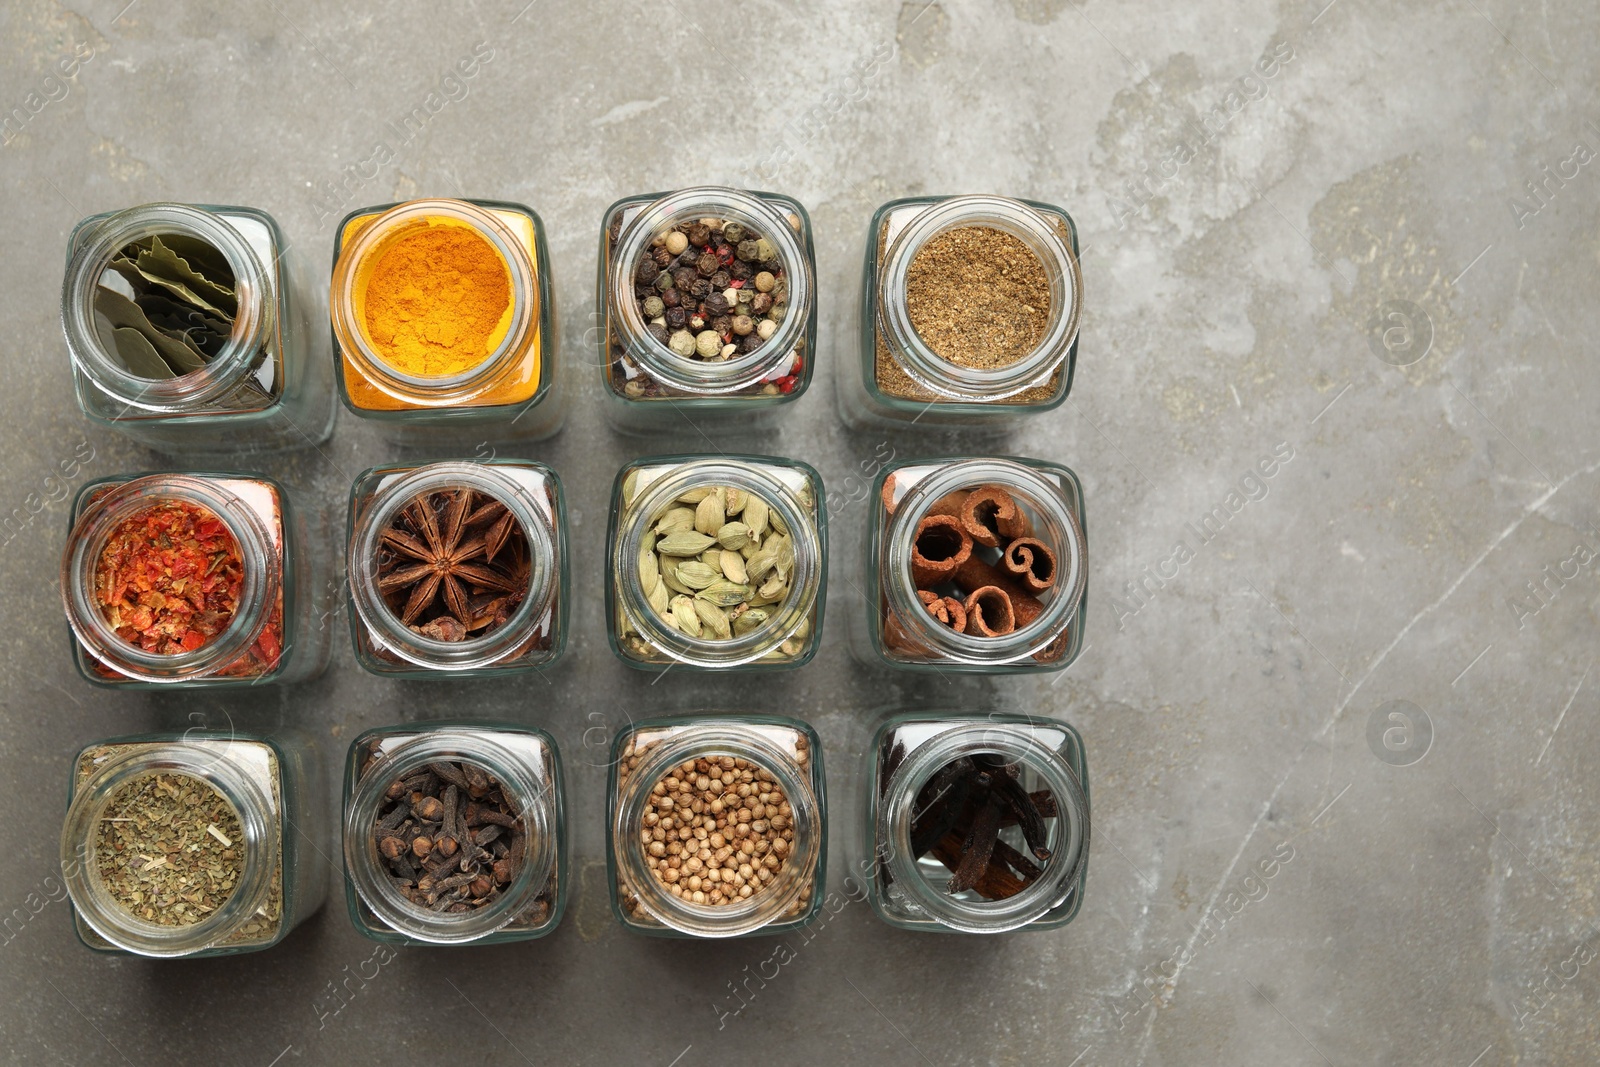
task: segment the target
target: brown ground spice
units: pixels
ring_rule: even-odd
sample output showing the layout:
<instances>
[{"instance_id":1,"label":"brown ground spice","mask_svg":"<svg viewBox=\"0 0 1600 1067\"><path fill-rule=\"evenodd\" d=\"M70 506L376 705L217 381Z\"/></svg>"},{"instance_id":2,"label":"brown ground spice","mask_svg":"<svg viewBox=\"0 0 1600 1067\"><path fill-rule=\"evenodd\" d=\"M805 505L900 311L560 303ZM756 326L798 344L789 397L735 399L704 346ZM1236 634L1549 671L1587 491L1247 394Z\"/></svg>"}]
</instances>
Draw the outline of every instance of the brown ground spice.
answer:
<instances>
[{"instance_id":1,"label":"brown ground spice","mask_svg":"<svg viewBox=\"0 0 1600 1067\"><path fill-rule=\"evenodd\" d=\"M914 329L936 354L956 365L987 369L1006 366L1027 357L1049 326L1051 282L1042 262L1020 239L988 227L964 227L943 233L928 242L913 258L907 274L907 308ZM904 399L950 402L915 383L892 355L879 330L876 339L875 381L885 396ZM1062 367L1047 381L997 403L1030 404L1049 400L1059 390ZM887 219L878 236L878 263L886 253ZM1057 222L1057 229L1067 238L1065 226Z\"/></svg>"},{"instance_id":2,"label":"brown ground spice","mask_svg":"<svg viewBox=\"0 0 1600 1067\"><path fill-rule=\"evenodd\" d=\"M942 359L960 366L987 369L1009 366L1028 356L1046 331L1050 308L1050 283L1042 263L1024 242L1012 235L987 227L962 227L935 236L915 253L907 273L906 300L910 320L919 337Z\"/></svg>"}]
</instances>

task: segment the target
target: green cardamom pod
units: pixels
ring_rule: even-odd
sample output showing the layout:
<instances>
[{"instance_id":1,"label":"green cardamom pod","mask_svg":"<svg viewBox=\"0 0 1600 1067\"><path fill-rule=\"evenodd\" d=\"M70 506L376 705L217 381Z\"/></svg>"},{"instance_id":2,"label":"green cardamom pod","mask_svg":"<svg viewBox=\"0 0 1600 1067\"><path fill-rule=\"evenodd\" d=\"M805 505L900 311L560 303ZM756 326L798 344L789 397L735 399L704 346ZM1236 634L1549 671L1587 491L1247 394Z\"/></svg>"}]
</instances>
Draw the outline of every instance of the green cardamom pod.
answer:
<instances>
[{"instance_id":1,"label":"green cardamom pod","mask_svg":"<svg viewBox=\"0 0 1600 1067\"><path fill-rule=\"evenodd\" d=\"M746 501L742 515L742 520L746 525L753 540L758 540L765 532L768 526L770 509L765 500L751 493Z\"/></svg>"},{"instance_id":2,"label":"green cardamom pod","mask_svg":"<svg viewBox=\"0 0 1600 1067\"><path fill-rule=\"evenodd\" d=\"M723 639L731 638L731 627L726 613L723 609L704 599L695 599L694 606L705 629L709 631L711 636Z\"/></svg>"},{"instance_id":3,"label":"green cardamom pod","mask_svg":"<svg viewBox=\"0 0 1600 1067\"><path fill-rule=\"evenodd\" d=\"M671 595L667 585L658 578L654 591L648 594L648 601L654 611L665 621L670 621L669 616L671 612L670 603Z\"/></svg>"},{"instance_id":4,"label":"green cardamom pod","mask_svg":"<svg viewBox=\"0 0 1600 1067\"><path fill-rule=\"evenodd\" d=\"M680 530L668 534L660 539L656 546L657 551L665 555L682 557L697 556L713 544L714 538L707 534L692 530Z\"/></svg>"},{"instance_id":5,"label":"green cardamom pod","mask_svg":"<svg viewBox=\"0 0 1600 1067\"><path fill-rule=\"evenodd\" d=\"M778 600L788 582L785 576L775 573L766 579L757 590L757 595L763 600Z\"/></svg>"},{"instance_id":6,"label":"green cardamom pod","mask_svg":"<svg viewBox=\"0 0 1600 1067\"><path fill-rule=\"evenodd\" d=\"M659 557L659 573L662 585L673 593L691 594L695 591L682 584L676 576L676 568L681 561L674 557L664 557Z\"/></svg>"},{"instance_id":7,"label":"green cardamom pod","mask_svg":"<svg viewBox=\"0 0 1600 1067\"><path fill-rule=\"evenodd\" d=\"M749 528L744 522L726 522L715 534L717 540L724 549L741 550L746 544L750 543Z\"/></svg>"},{"instance_id":8,"label":"green cardamom pod","mask_svg":"<svg viewBox=\"0 0 1600 1067\"><path fill-rule=\"evenodd\" d=\"M679 582L693 590L702 590L722 579L721 571L697 560L678 564L674 574Z\"/></svg>"},{"instance_id":9,"label":"green cardamom pod","mask_svg":"<svg viewBox=\"0 0 1600 1067\"><path fill-rule=\"evenodd\" d=\"M647 597L659 583L660 585L660 573L657 557L653 551L641 551L639 557L639 576L642 587Z\"/></svg>"},{"instance_id":10,"label":"green cardamom pod","mask_svg":"<svg viewBox=\"0 0 1600 1067\"><path fill-rule=\"evenodd\" d=\"M748 585L730 582L719 578L702 589L696 594L697 598L706 600L721 607L733 607L747 600L752 592Z\"/></svg>"},{"instance_id":11,"label":"green cardamom pod","mask_svg":"<svg viewBox=\"0 0 1600 1067\"><path fill-rule=\"evenodd\" d=\"M770 542L749 558L746 565L748 578L752 581L761 581L777 564L777 551Z\"/></svg>"},{"instance_id":12,"label":"green cardamom pod","mask_svg":"<svg viewBox=\"0 0 1600 1067\"><path fill-rule=\"evenodd\" d=\"M715 491L715 487L697 487L685 491L676 498L679 503L691 505L697 505L707 496Z\"/></svg>"},{"instance_id":13,"label":"green cardamom pod","mask_svg":"<svg viewBox=\"0 0 1600 1067\"><path fill-rule=\"evenodd\" d=\"M790 532L786 523L779 512L771 511L769 517L769 521L773 529L778 533L787 536Z\"/></svg>"},{"instance_id":14,"label":"green cardamom pod","mask_svg":"<svg viewBox=\"0 0 1600 1067\"><path fill-rule=\"evenodd\" d=\"M701 500L697 506L695 514L694 528L701 533L714 536L726 521L723 496L719 493L714 493Z\"/></svg>"},{"instance_id":15,"label":"green cardamom pod","mask_svg":"<svg viewBox=\"0 0 1600 1067\"><path fill-rule=\"evenodd\" d=\"M671 605L672 613L678 629L689 636L697 637L701 636L703 625L699 615L694 606L694 602L689 596L679 596L672 598Z\"/></svg>"},{"instance_id":16,"label":"green cardamom pod","mask_svg":"<svg viewBox=\"0 0 1600 1067\"><path fill-rule=\"evenodd\" d=\"M654 528L657 533L666 534L681 530L693 530L695 518L695 510L685 507L674 507L665 512L658 520Z\"/></svg>"},{"instance_id":17,"label":"green cardamom pod","mask_svg":"<svg viewBox=\"0 0 1600 1067\"><path fill-rule=\"evenodd\" d=\"M721 555L721 566L723 573L728 580L740 584L748 584L748 576L744 558L738 551L724 550Z\"/></svg>"},{"instance_id":18,"label":"green cardamom pod","mask_svg":"<svg viewBox=\"0 0 1600 1067\"><path fill-rule=\"evenodd\" d=\"M732 486L724 487L724 493L725 515L730 516L739 514L747 504L748 495L745 491Z\"/></svg>"},{"instance_id":19,"label":"green cardamom pod","mask_svg":"<svg viewBox=\"0 0 1600 1067\"><path fill-rule=\"evenodd\" d=\"M733 620L732 628L734 633L741 635L753 631L766 623L770 617L768 612L759 608L753 608L744 612Z\"/></svg>"},{"instance_id":20,"label":"green cardamom pod","mask_svg":"<svg viewBox=\"0 0 1600 1067\"><path fill-rule=\"evenodd\" d=\"M622 484L621 493L624 506L631 506L636 491L639 471L636 467L626 475Z\"/></svg>"}]
</instances>

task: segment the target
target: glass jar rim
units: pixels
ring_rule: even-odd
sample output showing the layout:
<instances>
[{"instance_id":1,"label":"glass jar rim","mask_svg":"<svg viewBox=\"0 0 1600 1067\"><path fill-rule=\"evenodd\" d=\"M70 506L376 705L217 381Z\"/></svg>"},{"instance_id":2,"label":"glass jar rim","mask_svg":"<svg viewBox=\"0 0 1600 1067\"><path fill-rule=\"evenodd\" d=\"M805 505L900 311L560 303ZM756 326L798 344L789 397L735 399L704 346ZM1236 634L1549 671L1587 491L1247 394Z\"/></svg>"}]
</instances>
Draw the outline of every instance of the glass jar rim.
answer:
<instances>
[{"instance_id":1,"label":"glass jar rim","mask_svg":"<svg viewBox=\"0 0 1600 1067\"><path fill-rule=\"evenodd\" d=\"M677 466L640 489L631 505L619 501L618 531L611 556L611 572L617 579L616 590L629 623L652 645L677 662L700 667L731 668L753 663L790 638L809 618L819 595L822 543L817 523L789 486L761 466L761 457L752 462L700 456L659 457L630 467L632 471L648 466ZM786 525L795 551L788 598L771 608L777 609L768 622L743 635L725 641L695 638L661 622L648 602L636 564L653 515L671 504L676 497L707 482L730 485L759 495Z\"/></svg>"},{"instance_id":2,"label":"glass jar rim","mask_svg":"<svg viewBox=\"0 0 1600 1067\"><path fill-rule=\"evenodd\" d=\"M63 601L69 625L82 647L98 662L126 677L149 683L172 683L206 677L228 666L251 647L270 620L271 610L281 588L282 555L272 531L249 503L222 483L231 479L221 474L150 474L115 485L82 509L75 521L63 552L60 576ZM177 501L205 508L228 528L239 551L242 579L239 602L228 626L217 638L188 653L148 653L117 635L93 600L96 568L111 533L124 520L164 501ZM270 489L281 503L281 492L261 476L239 475L237 480L255 481Z\"/></svg>"},{"instance_id":3,"label":"glass jar rim","mask_svg":"<svg viewBox=\"0 0 1600 1067\"><path fill-rule=\"evenodd\" d=\"M359 897L384 924L403 936L432 944L461 944L479 940L510 925L543 892L555 867L557 854L549 806L541 800L553 786L542 781L531 766L502 742L475 727L418 725L418 734L385 752L383 759L362 774L351 793L343 822L343 849L347 873ZM491 773L504 789L515 788L520 820L524 830L523 854L515 877L495 903L466 913L436 913L419 907L399 895L382 864L372 832L388 783L424 765L443 759L470 763Z\"/></svg>"},{"instance_id":4,"label":"glass jar rim","mask_svg":"<svg viewBox=\"0 0 1600 1067\"><path fill-rule=\"evenodd\" d=\"M968 195L948 198L923 209L901 229L885 250L877 275L877 323L902 369L916 384L942 398L958 401L996 402L1046 382L1062 365L1077 337L1082 305L1082 275L1078 258L1071 245L1039 211L1021 200L991 195ZM908 272L917 253L932 239L953 229L979 226L996 229L1022 241L1039 259L1051 282L1052 308L1046 331L1030 353L1014 363L995 368L973 368L954 364L936 354L915 329L904 297Z\"/></svg>"},{"instance_id":5,"label":"glass jar rim","mask_svg":"<svg viewBox=\"0 0 1600 1067\"><path fill-rule=\"evenodd\" d=\"M733 937L751 933L782 919L802 897L822 857L822 823L819 800L811 787L809 765L818 755L811 751L805 768L760 730L718 720L689 721L644 753L625 781L619 779L613 796L612 851L618 874L649 916L671 929L699 937ZM668 892L652 874L638 839L647 800L656 783L672 765L710 756L742 758L771 774L789 802L794 835L789 855L777 877L781 881L739 903L713 906L687 903ZM797 727L779 726L799 734Z\"/></svg>"},{"instance_id":6,"label":"glass jar rim","mask_svg":"<svg viewBox=\"0 0 1600 1067\"><path fill-rule=\"evenodd\" d=\"M192 739L132 748L106 761L76 787L63 826L59 852L64 881L78 915L102 938L125 951L152 957L186 957L213 947L228 937L268 902L281 851L277 828L268 823L273 801L226 748L216 753ZM101 812L124 787L145 775L165 772L195 778L214 788L235 811L243 833L244 856L237 886L213 914L189 926L166 927L137 918L112 900L100 880L92 858ZM218 738L231 746L237 740Z\"/></svg>"},{"instance_id":7,"label":"glass jar rim","mask_svg":"<svg viewBox=\"0 0 1600 1067\"><path fill-rule=\"evenodd\" d=\"M951 461L921 477L898 502L883 537L879 555L884 593L898 622L914 633L916 640L949 659L968 664L1003 664L1025 659L1042 651L1070 625L1081 604L1086 585L1085 540L1081 523L1060 488L1033 467L1011 458L983 458ZM1023 493L1060 525L1064 538L1057 567L1061 578L1056 596L1033 622L1006 635L991 637L960 633L938 623L922 605L910 570L917 524L936 500L954 490L994 483Z\"/></svg>"},{"instance_id":8,"label":"glass jar rim","mask_svg":"<svg viewBox=\"0 0 1600 1067\"><path fill-rule=\"evenodd\" d=\"M792 364L795 348L805 333L813 296L812 267L800 237L787 218L760 194L727 186L695 186L667 193L641 209L623 229L611 247L608 284L612 312L628 354L658 379L680 391L710 395L732 393L778 376ZM634 263L660 231L686 217L730 217L763 233L774 245L789 282L788 311L772 336L754 352L719 361L702 361L680 356L651 336L638 302L624 298L633 292Z\"/></svg>"},{"instance_id":9,"label":"glass jar rim","mask_svg":"<svg viewBox=\"0 0 1600 1067\"><path fill-rule=\"evenodd\" d=\"M416 467L375 490L373 499L354 517L346 560L351 600L359 620L382 647L415 666L444 671L468 671L492 666L516 653L528 636L527 627L544 616L558 592L556 542L552 519L528 489L494 464L463 460L438 462ZM487 634L457 642L442 641L415 633L394 614L377 590L376 563L384 529L395 515L419 495L462 486L480 492L504 505L522 527L530 562L528 592L508 621Z\"/></svg>"},{"instance_id":10,"label":"glass jar rim","mask_svg":"<svg viewBox=\"0 0 1600 1067\"><path fill-rule=\"evenodd\" d=\"M162 413L178 413L216 401L245 380L255 356L275 326L275 306L270 294L269 269L242 233L218 213L187 204L160 202L129 207L96 222L69 256L63 282L61 320L71 358L94 388L130 408ZM165 234L179 234L207 243L226 259L234 275L237 310L230 335L219 353L198 370L168 379L147 379L134 374L107 350L95 322L95 293L114 256L131 242Z\"/></svg>"},{"instance_id":11,"label":"glass jar rim","mask_svg":"<svg viewBox=\"0 0 1600 1067\"><path fill-rule=\"evenodd\" d=\"M489 209L465 200L432 197L404 202L375 215L339 252L331 279L330 312L339 349L367 383L393 399L424 407L458 406L486 394L517 366L532 331L538 328L540 298L533 258L509 225ZM511 321L501 342L481 362L450 376L419 376L405 373L383 359L372 346L355 310L357 281L363 264L403 228L425 223L429 217L443 217L471 228L497 251L508 272L510 283Z\"/></svg>"},{"instance_id":12,"label":"glass jar rim","mask_svg":"<svg viewBox=\"0 0 1600 1067\"><path fill-rule=\"evenodd\" d=\"M895 884L904 888L929 915L943 926L969 933L1001 933L1028 925L1061 904L1078 888L1079 874L1089 852L1090 820L1088 804L1076 771L1055 751L1035 737L1036 724L984 720L957 725L912 750L883 786L886 801L878 807L874 833L878 848L889 852L877 860L887 866ZM1047 783L1057 803L1056 824L1066 823L1064 834L1034 881L1015 895L999 901L963 901L931 883L919 869L911 844L912 813L919 793L938 771L960 757L992 752L1012 763L1024 763Z\"/></svg>"}]
</instances>

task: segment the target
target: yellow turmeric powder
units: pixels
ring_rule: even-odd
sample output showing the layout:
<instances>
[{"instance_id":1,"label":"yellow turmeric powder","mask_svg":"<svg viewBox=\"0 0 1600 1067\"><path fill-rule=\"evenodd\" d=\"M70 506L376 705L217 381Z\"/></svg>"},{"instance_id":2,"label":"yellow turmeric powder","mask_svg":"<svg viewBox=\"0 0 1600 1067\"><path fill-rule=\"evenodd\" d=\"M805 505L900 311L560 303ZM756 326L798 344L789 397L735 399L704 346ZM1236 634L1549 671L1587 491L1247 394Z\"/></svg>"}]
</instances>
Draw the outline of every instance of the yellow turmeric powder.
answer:
<instances>
[{"instance_id":1,"label":"yellow turmeric powder","mask_svg":"<svg viewBox=\"0 0 1600 1067\"><path fill-rule=\"evenodd\" d=\"M364 326L375 353L398 372L415 377L449 377L483 364L505 336L511 315L511 281L508 266L497 248L473 228L449 219L433 219L402 231L382 247L365 279Z\"/></svg>"}]
</instances>

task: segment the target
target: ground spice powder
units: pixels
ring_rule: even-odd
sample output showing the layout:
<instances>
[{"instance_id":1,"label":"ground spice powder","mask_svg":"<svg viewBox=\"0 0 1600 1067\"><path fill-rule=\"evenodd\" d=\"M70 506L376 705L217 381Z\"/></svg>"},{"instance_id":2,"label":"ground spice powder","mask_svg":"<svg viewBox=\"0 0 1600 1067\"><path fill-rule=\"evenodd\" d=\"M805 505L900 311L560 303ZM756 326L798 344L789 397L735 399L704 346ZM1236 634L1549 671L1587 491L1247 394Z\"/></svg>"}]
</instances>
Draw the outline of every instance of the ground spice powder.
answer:
<instances>
[{"instance_id":1,"label":"ground spice powder","mask_svg":"<svg viewBox=\"0 0 1600 1067\"><path fill-rule=\"evenodd\" d=\"M366 279L364 326L378 356L401 373L418 377L449 377L482 364L504 333L511 309L510 273L503 257L491 243L472 228L444 220L432 220L399 233L382 248Z\"/></svg>"},{"instance_id":2,"label":"ground spice powder","mask_svg":"<svg viewBox=\"0 0 1600 1067\"><path fill-rule=\"evenodd\" d=\"M983 369L1008 366L1026 357L1037 345L1048 325L1050 308L1050 281L1039 258L1018 237L987 227L962 227L936 235L917 251L907 271L906 301L909 318L918 335L940 358L960 366Z\"/></svg>"}]
</instances>

